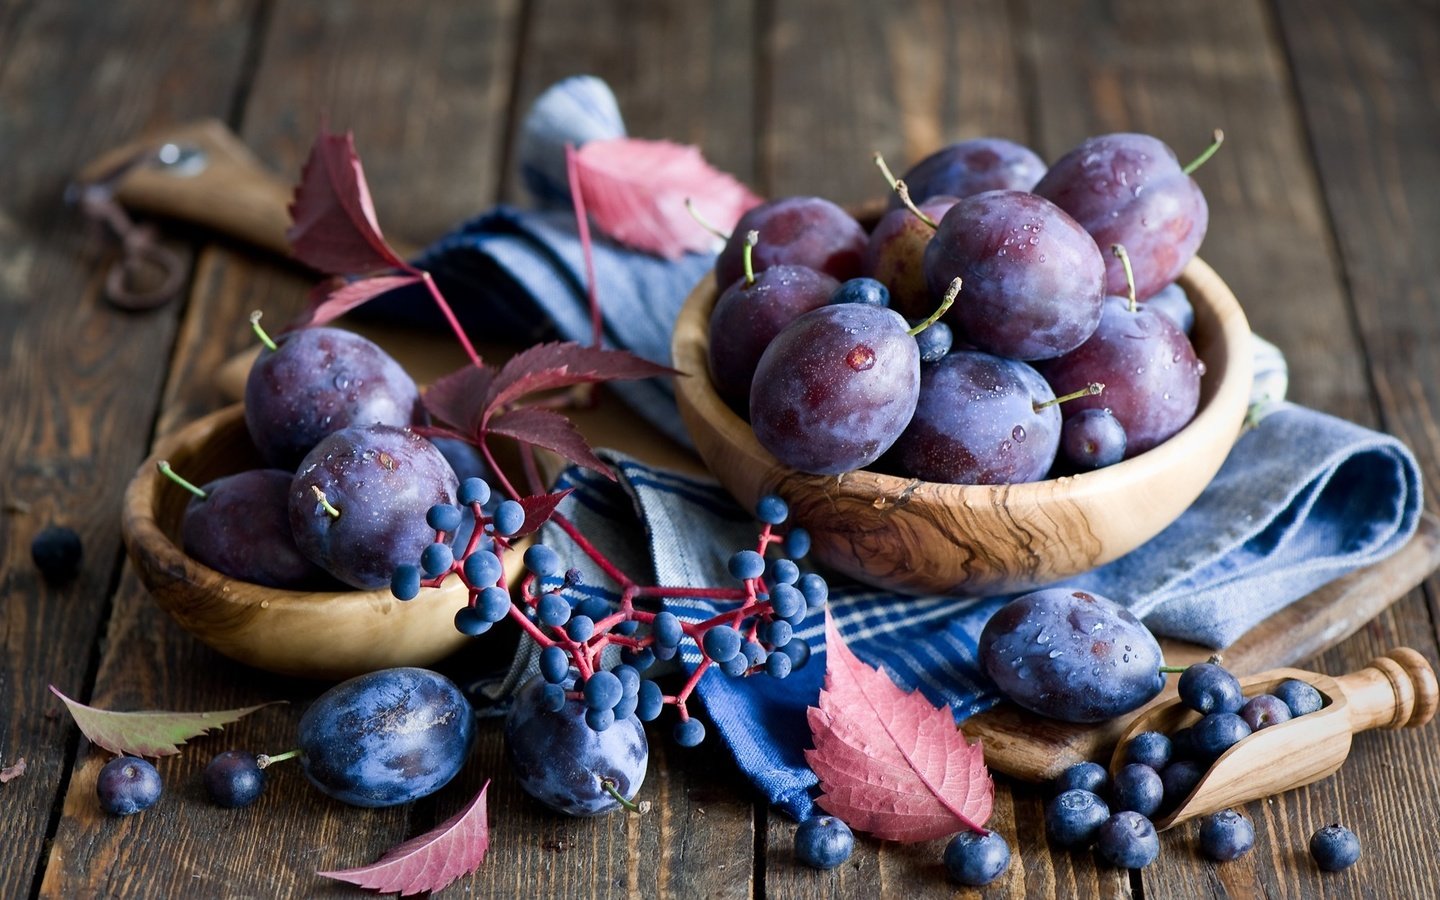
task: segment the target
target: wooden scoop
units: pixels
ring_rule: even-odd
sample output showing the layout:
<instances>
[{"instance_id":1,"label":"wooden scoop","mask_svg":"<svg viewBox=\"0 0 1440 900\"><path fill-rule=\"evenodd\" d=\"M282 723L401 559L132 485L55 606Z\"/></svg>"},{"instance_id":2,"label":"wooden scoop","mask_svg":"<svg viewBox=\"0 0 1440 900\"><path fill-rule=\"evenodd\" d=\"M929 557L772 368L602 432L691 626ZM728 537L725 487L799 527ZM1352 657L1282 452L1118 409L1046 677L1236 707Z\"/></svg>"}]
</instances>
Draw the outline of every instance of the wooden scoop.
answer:
<instances>
[{"instance_id":1,"label":"wooden scoop","mask_svg":"<svg viewBox=\"0 0 1440 900\"><path fill-rule=\"evenodd\" d=\"M1315 782L1335 772L1348 757L1353 734L1375 728L1419 727L1432 720L1440 700L1435 671L1420 653L1407 647L1397 647L1355 672L1337 677L1291 668L1281 668L1238 679L1247 698L1272 691L1283 681L1293 678L1312 684L1325 698L1325 705L1316 712L1261 729L1231 747L1208 768L1196 786L1173 811L1152 820L1158 831L1194 818ZM1145 731L1158 731L1168 735L1202 718L1176 699L1156 706L1136 718L1118 743L1110 765L1112 777L1124 764L1124 749L1130 739Z\"/></svg>"}]
</instances>

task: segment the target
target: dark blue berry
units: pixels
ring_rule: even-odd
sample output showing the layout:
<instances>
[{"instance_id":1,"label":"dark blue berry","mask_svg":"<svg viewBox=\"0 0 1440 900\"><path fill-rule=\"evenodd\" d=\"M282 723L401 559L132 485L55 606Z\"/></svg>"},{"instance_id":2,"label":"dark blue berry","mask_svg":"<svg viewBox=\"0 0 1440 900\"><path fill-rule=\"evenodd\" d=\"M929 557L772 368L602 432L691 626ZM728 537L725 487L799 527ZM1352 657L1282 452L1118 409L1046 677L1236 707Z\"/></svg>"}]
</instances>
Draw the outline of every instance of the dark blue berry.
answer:
<instances>
[{"instance_id":1,"label":"dark blue berry","mask_svg":"<svg viewBox=\"0 0 1440 900\"><path fill-rule=\"evenodd\" d=\"M541 624L554 628L562 627L569 621L572 609L568 601L559 592L547 592L538 599L536 607L536 615Z\"/></svg>"},{"instance_id":2,"label":"dark blue berry","mask_svg":"<svg viewBox=\"0 0 1440 900\"><path fill-rule=\"evenodd\" d=\"M1173 749L1171 739L1161 732L1149 731L1135 736L1125 745L1124 760L1128 763L1136 763L1148 766L1158 772L1168 764L1171 758Z\"/></svg>"},{"instance_id":3,"label":"dark blue berry","mask_svg":"<svg viewBox=\"0 0 1440 900\"><path fill-rule=\"evenodd\" d=\"M1158 835L1151 821L1146 817L1134 811L1121 811L1113 815L1100 827L1097 837L1097 847L1101 856L1112 865L1127 869L1141 869L1153 862L1159 851Z\"/></svg>"},{"instance_id":4,"label":"dark blue berry","mask_svg":"<svg viewBox=\"0 0 1440 900\"><path fill-rule=\"evenodd\" d=\"M468 606L458 609L454 617L454 625L460 633L473 637L478 636L488 631L492 627L492 622L486 619L478 609Z\"/></svg>"},{"instance_id":5,"label":"dark blue berry","mask_svg":"<svg viewBox=\"0 0 1440 900\"><path fill-rule=\"evenodd\" d=\"M78 572L83 554L83 545L79 534L69 527L49 525L36 534L31 543L31 557L36 567L47 580L62 581L72 578Z\"/></svg>"},{"instance_id":6,"label":"dark blue berry","mask_svg":"<svg viewBox=\"0 0 1440 900\"><path fill-rule=\"evenodd\" d=\"M503 566L495 553L489 550L478 550L466 557L463 566L463 572L466 583L474 587L490 586L496 585L503 572Z\"/></svg>"},{"instance_id":7,"label":"dark blue berry","mask_svg":"<svg viewBox=\"0 0 1440 900\"><path fill-rule=\"evenodd\" d=\"M721 672L730 677L741 677L748 673L750 666L749 659L742 653L737 653L732 657L717 665Z\"/></svg>"},{"instance_id":8,"label":"dark blue berry","mask_svg":"<svg viewBox=\"0 0 1440 900\"><path fill-rule=\"evenodd\" d=\"M802 527L795 526L788 531L782 545L786 556L792 559L802 559L808 555L812 543L810 533Z\"/></svg>"},{"instance_id":9,"label":"dark blue berry","mask_svg":"<svg viewBox=\"0 0 1440 900\"><path fill-rule=\"evenodd\" d=\"M1202 817L1199 832L1199 841L1202 852L1211 859L1217 861L1230 861L1242 856L1253 848L1255 841L1255 833L1251 822L1231 809Z\"/></svg>"},{"instance_id":10,"label":"dark blue berry","mask_svg":"<svg viewBox=\"0 0 1440 900\"><path fill-rule=\"evenodd\" d=\"M1199 782L1205 771L1201 764L1193 760L1179 760L1168 765L1160 774L1164 792L1163 805L1169 809L1177 808L1192 791Z\"/></svg>"},{"instance_id":11,"label":"dark blue berry","mask_svg":"<svg viewBox=\"0 0 1440 900\"><path fill-rule=\"evenodd\" d=\"M562 564L559 555L551 548L542 544L534 544L525 551L523 558L523 564L528 570L541 577L548 577L559 572Z\"/></svg>"},{"instance_id":12,"label":"dark blue berry","mask_svg":"<svg viewBox=\"0 0 1440 900\"><path fill-rule=\"evenodd\" d=\"M158 800L162 791L161 779L155 767L147 761L136 757L122 756L109 761L100 771L96 785L97 796L103 810L111 815L126 816L140 812L153 806Z\"/></svg>"},{"instance_id":13,"label":"dark blue berry","mask_svg":"<svg viewBox=\"0 0 1440 900\"><path fill-rule=\"evenodd\" d=\"M595 634L595 625L592 619L584 615L572 617L565 627L567 634L573 641L580 642L588 641Z\"/></svg>"},{"instance_id":14,"label":"dark blue berry","mask_svg":"<svg viewBox=\"0 0 1440 900\"><path fill-rule=\"evenodd\" d=\"M485 480L475 477L465 479L460 483L457 494L458 501L467 507L473 504L485 505L489 500L491 495L491 488Z\"/></svg>"},{"instance_id":15,"label":"dark blue berry","mask_svg":"<svg viewBox=\"0 0 1440 900\"><path fill-rule=\"evenodd\" d=\"M448 544L441 542L435 542L426 547L421 556L421 568L428 577L437 577L443 575L449 571L453 563L453 550Z\"/></svg>"},{"instance_id":16,"label":"dark blue berry","mask_svg":"<svg viewBox=\"0 0 1440 900\"><path fill-rule=\"evenodd\" d=\"M512 607L511 598L507 591L499 587L491 586L480 591L477 598L476 607L485 620L492 623L501 621L509 614Z\"/></svg>"},{"instance_id":17,"label":"dark blue berry","mask_svg":"<svg viewBox=\"0 0 1440 900\"><path fill-rule=\"evenodd\" d=\"M203 775L203 782L210 797L217 805L227 808L240 808L250 805L262 794L265 783L265 778L254 754L237 750L229 750L216 755L207 765Z\"/></svg>"},{"instance_id":18,"label":"dark blue berry","mask_svg":"<svg viewBox=\"0 0 1440 900\"><path fill-rule=\"evenodd\" d=\"M768 656L767 652L761 644L755 641L747 641L742 644L741 652L746 658L750 666L758 666L763 664Z\"/></svg>"},{"instance_id":19,"label":"dark blue berry","mask_svg":"<svg viewBox=\"0 0 1440 900\"><path fill-rule=\"evenodd\" d=\"M1123 811L1133 811L1147 817L1154 815L1161 805L1164 794L1163 783L1156 770L1147 765L1132 763L1124 766L1116 773L1111 786L1112 809Z\"/></svg>"},{"instance_id":20,"label":"dark blue berry","mask_svg":"<svg viewBox=\"0 0 1440 900\"><path fill-rule=\"evenodd\" d=\"M1312 835L1309 842L1309 850L1317 865L1324 871L1331 872L1343 870L1358 861L1361 853L1361 847L1357 836L1347 828L1338 824L1331 824L1321 828Z\"/></svg>"},{"instance_id":21,"label":"dark blue berry","mask_svg":"<svg viewBox=\"0 0 1440 900\"><path fill-rule=\"evenodd\" d=\"M762 522L772 525L778 525L784 522L788 515L788 505L780 496L772 494L768 494L761 497L757 503L756 510L756 516Z\"/></svg>"},{"instance_id":22,"label":"dark blue berry","mask_svg":"<svg viewBox=\"0 0 1440 900\"><path fill-rule=\"evenodd\" d=\"M1008 843L997 832L991 831L983 834L967 830L956 834L948 843L944 852L944 863L950 878L963 885L980 887L989 884L1001 875L1008 867L1011 855Z\"/></svg>"},{"instance_id":23,"label":"dark blue berry","mask_svg":"<svg viewBox=\"0 0 1440 900\"><path fill-rule=\"evenodd\" d=\"M1292 717L1289 707L1284 701L1272 694L1261 694L1248 699L1238 714L1254 732L1287 721Z\"/></svg>"},{"instance_id":24,"label":"dark blue berry","mask_svg":"<svg viewBox=\"0 0 1440 900\"><path fill-rule=\"evenodd\" d=\"M807 573L801 577L797 584L809 607L813 609L824 605L828 598L828 585L822 576L815 573Z\"/></svg>"},{"instance_id":25,"label":"dark blue berry","mask_svg":"<svg viewBox=\"0 0 1440 900\"><path fill-rule=\"evenodd\" d=\"M709 628L705 633L702 639L702 645L705 652L712 660L723 663L740 653L742 641L739 632L733 627L725 625L717 625Z\"/></svg>"},{"instance_id":26,"label":"dark blue berry","mask_svg":"<svg viewBox=\"0 0 1440 900\"><path fill-rule=\"evenodd\" d=\"M462 521L462 510L458 507L448 504L434 504L427 512L427 523L438 532L455 533L459 528Z\"/></svg>"},{"instance_id":27,"label":"dark blue berry","mask_svg":"<svg viewBox=\"0 0 1440 900\"><path fill-rule=\"evenodd\" d=\"M661 646L657 644L653 649L656 661L665 662L670 661L676 657L678 653L678 646Z\"/></svg>"},{"instance_id":28,"label":"dark blue berry","mask_svg":"<svg viewBox=\"0 0 1440 900\"><path fill-rule=\"evenodd\" d=\"M585 713L586 724L593 730L597 732L603 732L610 728L616 721L616 716L613 708L588 708Z\"/></svg>"},{"instance_id":29,"label":"dark blue berry","mask_svg":"<svg viewBox=\"0 0 1440 900\"><path fill-rule=\"evenodd\" d=\"M727 564L732 577L742 580L758 578L765 572L765 560L760 554L753 550L746 550L736 551Z\"/></svg>"},{"instance_id":30,"label":"dark blue berry","mask_svg":"<svg viewBox=\"0 0 1440 900\"><path fill-rule=\"evenodd\" d=\"M642 680L637 695L637 705L635 713L640 720L646 722L652 721L657 718L663 709L663 694L658 684L649 680Z\"/></svg>"},{"instance_id":31,"label":"dark blue berry","mask_svg":"<svg viewBox=\"0 0 1440 900\"><path fill-rule=\"evenodd\" d=\"M1127 435L1119 419L1107 408L1093 408L1081 411L1065 419L1061 434L1061 456L1079 470L1090 471L1116 464L1124 458L1128 442Z\"/></svg>"},{"instance_id":32,"label":"dark blue berry","mask_svg":"<svg viewBox=\"0 0 1440 900\"><path fill-rule=\"evenodd\" d=\"M1195 757L1195 752L1193 744L1193 729L1188 726L1177 730L1170 735L1171 747L1171 762L1184 759L1191 759Z\"/></svg>"},{"instance_id":33,"label":"dark blue berry","mask_svg":"<svg viewBox=\"0 0 1440 900\"><path fill-rule=\"evenodd\" d=\"M776 615L783 619L788 619L805 613L807 608L805 596L800 590L789 584L778 584L773 587L769 596L769 601Z\"/></svg>"},{"instance_id":34,"label":"dark blue berry","mask_svg":"<svg viewBox=\"0 0 1440 900\"><path fill-rule=\"evenodd\" d=\"M1213 760L1217 758L1232 746L1251 734L1251 729L1241 717L1234 713L1213 713L1204 717L1192 727L1193 742L1196 752L1202 759Z\"/></svg>"},{"instance_id":35,"label":"dark blue berry","mask_svg":"<svg viewBox=\"0 0 1440 900\"><path fill-rule=\"evenodd\" d=\"M793 639L793 626L783 619L777 619L764 624L762 631L764 640L772 647L777 649L782 648Z\"/></svg>"},{"instance_id":36,"label":"dark blue berry","mask_svg":"<svg viewBox=\"0 0 1440 900\"><path fill-rule=\"evenodd\" d=\"M565 688L560 684L548 683L543 686L539 702L540 707L550 712L558 712L565 708L567 700Z\"/></svg>"},{"instance_id":37,"label":"dark blue berry","mask_svg":"<svg viewBox=\"0 0 1440 900\"><path fill-rule=\"evenodd\" d=\"M634 634L638 631L639 625L638 620L632 619L626 619L615 624L612 629L613 633L623 636L629 636Z\"/></svg>"},{"instance_id":38,"label":"dark blue berry","mask_svg":"<svg viewBox=\"0 0 1440 900\"><path fill-rule=\"evenodd\" d=\"M618 721L631 717L636 711L638 707L638 695L629 695L622 698L613 710L614 719Z\"/></svg>"},{"instance_id":39,"label":"dark blue berry","mask_svg":"<svg viewBox=\"0 0 1440 900\"><path fill-rule=\"evenodd\" d=\"M1204 715L1212 713L1236 713L1245 702L1237 678L1219 665L1214 663L1198 663L1188 667L1181 673L1177 686L1180 699L1186 706Z\"/></svg>"},{"instance_id":40,"label":"dark blue berry","mask_svg":"<svg viewBox=\"0 0 1440 900\"><path fill-rule=\"evenodd\" d=\"M525 519L525 510L516 500L505 500L498 505L492 517L492 521L495 532L502 536L510 536L515 534L523 527Z\"/></svg>"},{"instance_id":41,"label":"dark blue berry","mask_svg":"<svg viewBox=\"0 0 1440 900\"><path fill-rule=\"evenodd\" d=\"M1057 795L1070 790L1083 790L1102 796L1109 786L1108 772L1102 765L1088 760L1069 766L1057 776L1052 787L1052 794Z\"/></svg>"},{"instance_id":42,"label":"dark blue berry","mask_svg":"<svg viewBox=\"0 0 1440 900\"><path fill-rule=\"evenodd\" d=\"M674 728L674 740L681 747L696 747L703 741L705 734L705 727L700 721L694 718L688 718L677 722Z\"/></svg>"},{"instance_id":43,"label":"dark blue berry","mask_svg":"<svg viewBox=\"0 0 1440 900\"><path fill-rule=\"evenodd\" d=\"M636 695L641 679L639 671L630 665L622 664L609 671L620 681L623 697L632 697Z\"/></svg>"},{"instance_id":44,"label":"dark blue berry","mask_svg":"<svg viewBox=\"0 0 1440 900\"><path fill-rule=\"evenodd\" d=\"M683 637L682 622L672 613L663 611L656 614L652 622L651 628L657 646L663 648L676 648ZM658 653L656 658L661 658Z\"/></svg>"},{"instance_id":45,"label":"dark blue berry","mask_svg":"<svg viewBox=\"0 0 1440 900\"><path fill-rule=\"evenodd\" d=\"M769 655L765 662L766 672L772 677L782 679L788 677L793 668L793 664L789 656L781 652L776 652Z\"/></svg>"},{"instance_id":46,"label":"dark blue berry","mask_svg":"<svg viewBox=\"0 0 1440 900\"><path fill-rule=\"evenodd\" d=\"M1324 703L1323 696L1314 686L1297 679L1287 679L1275 688L1274 694L1287 704L1293 718L1320 710Z\"/></svg>"},{"instance_id":47,"label":"dark blue berry","mask_svg":"<svg viewBox=\"0 0 1440 900\"><path fill-rule=\"evenodd\" d=\"M552 645L543 649L540 653L538 665L541 674L545 681L552 684L561 684L570 676L570 657L562 647Z\"/></svg>"},{"instance_id":48,"label":"dark blue berry","mask_svg":"<svg viewBox=\"0 0 1440 900\"><path fill-rule=\"evenodd\" d=\"M650 648L646 647L638 650L624 649L621 654L622 661L631 666L638 672L643 673L649 670L654 664L656 660L655 652Z\"/></svg>"},{"instance_id":49,"label":"dark blue berry","mask_svg":"<svg viewBox=\"0 0 1440 900\"><path fill-rule=\"evenodd\" d=\"M799 825L795 834L795 855L800 862L818 869L833 869L847 861L854 852L854 836L849 827L840 819L830 816L818 816L806 820Z\"/></svg>"},{"instance_id":50,"label":"dark blue berry","mask_svg":"<svg viewBox=\"0 0 1440 900\"><path fill-rule=\"evenodd\" d=\"M953 346L953 333L947 323L936 321L914 336L919 350L921 363L934 363L939 361L949 354Z\"/></svg>"},{"instance_id":51,"label":"dark blue berry","mask_svg":"<svg viewBox=\"0 0 1440 900\"><path fill-rule=\"evenodd\" d=\"M612 710L625 694L621 680L612 672L602 670L593 674L584 684L582 691L586 707L593 710Z\"/></svg>"},{"instance_id":52,"label":"dark blue berry","mask_svg":"<svg viewBox=\"0 0 1440 900\"><path fill-rule=\"evenodd\" d=\"M1084 847L1094 842L1100 827L1110 816L1109 806L1097 795L1087 790L1073 789L1061 793L1046 806L1044 818L1047 836L1051 843L1061 847L1072 848Z\"/></svg>"},{"instance_id":53,"label":"dark blue berry","mask_svg":"<svg viewBox=\"0 0 1440 900\"><path fill-rule=\"evenodd\" d=\"M781 584L792 585L800 578L800 572L798 567L792 560L785 558L778 558L769 563L767 571L767 578L772 586Z\"/></svg>"},{"instance_id":54,"label":"dark blue berry","mask_svg":"<svg viewBox=\"0 0 1440 900\"><path fill-rule=\"evenodd\" d=\"M407 564L403 564L396 567L391 577L391 592L398 600L405 601L413 600L420 593L422 576L418 566Z\"/></svg>"},{"instance_id":55,"label":"dark blue berry","mask_svg":"<svg viewBox=\"0 0 1440 900\"><path fill-rule=\"evenodd\" d=\"M781 652L790 658L792 662L792 671L799 670L808 663L811 653L811 649L807 641L799 638L795 638L781 648Z\"/></svg>"},{"instance_id":56,"label":"dark blue berry","mask_svg":"<svg viewBox=\"0 0 1440 900\"><path fill-rule=\"evenodd\" d=\"M865 277L856 277L843 282L830 298L829 304L853 303L877 307L888 307L890 303L890 293L888 288L881 282L873 278Z\"/></svg>"},{"instance_id":57,"label":"dark blue berry","mask_svg":"<svg viewBox=\"0 0 1440 900\"><path fill-rule=\"evenodd\" d=\"M586 616L597 622L607 617L611 611L611 607L608 601L603 597L594 596L581 599L574 607L577 614Z\"/></svg>"}]
</instances>

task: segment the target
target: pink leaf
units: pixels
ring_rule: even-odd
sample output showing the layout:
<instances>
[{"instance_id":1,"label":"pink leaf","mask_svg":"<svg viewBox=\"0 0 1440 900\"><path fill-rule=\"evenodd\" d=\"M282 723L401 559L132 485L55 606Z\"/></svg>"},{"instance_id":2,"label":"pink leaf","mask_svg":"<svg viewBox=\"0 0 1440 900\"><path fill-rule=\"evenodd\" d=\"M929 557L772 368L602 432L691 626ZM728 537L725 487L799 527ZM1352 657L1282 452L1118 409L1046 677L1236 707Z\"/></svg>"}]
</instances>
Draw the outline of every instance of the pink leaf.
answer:
<instances>
[{"instance_id":1,"label":"pink leaf","mask_svg":"<svg viewBox=\"0 0 1440 900\"><path fill-rule=\"evenodd\" d=\"M404 267L404 263L382 237L352 133L331 134L322 126L305 164L290 207L292 226L287 232L293 255L302 262L326 274L364 274L383 269Z\"/></svg>"},{"instance_id":2,"label":"pink leaf","mask_svg":"<svg viewBox=\"0 0 1440 900\"><path fill-rule=\"evenodd\" d=\"M593 452L588 443L571 421L553 410L531 407L522 407L496 415L487 424L488 433L504 435L520 441L550 450L570 461L603 474L612 480L616 477Z\"/></svg>"},{"instance_id":3,"label":"pink leaf","mask_svg":"<svg viewBox=\"0 0 1440 900\"><path fill-rule=\"evenodd\" d=\"M311 310L308 324L314 326L326 324L382 294L404 287L420 283L422 279L417 276L404 275L400 276L373 276L350 281L340 281L338 287L331 281L324 282L310 293Z\"/></svg>"},{"instance_id":4,"label":"pink leaf","mask_svg":"<svg viewBox=\"0 0 1440 900\"><path fill-rule=\"evenodd\" d=\"M523 497L518 501L525 511L525 522L515 536L523 536L536 531L550 519L561 501L572 492L574 488L567 488L558 492Z\"/></svg>"},{"instance_id":5,"label":"pink leaf","mask_svg":"<svg viewBox=\"0 0 1440 900\"><path fill-rule=\"evenodd\" d=\"M220 728L273 703L223 711L194 713L155 711L117 712L95 708L70 699L51 684L50 690L63 701L82 733L93 743L113 753L150 757L158 757L179 754L179 745L192 738Z\"/></svg>"},{"instance_id":6,"label":"pink leaf","mask_svg":"<svg viewBox=\"0 0 1440 900\"><path fill-rule=\"evenodd\" d=\"M399 844L371 865L344 870L316 872L319 876L343 881L376 891L406 895L440 890L460 877L476 870L483 862L489 846L489 830L486 798L489 784L488 780L477 796L461 811L431 831Z\"/></svg>"},{"instance_id":7,"label":"pink leaf","mask_svg":"<svg viewBox=\"0 0 1440 900\"><path fill-rule=\"evenodd\" d=\"M24 775L27 769L27 763L24 757L18 757L14 763L0 770L0 784L7 783Z\"/></svg>"},{"instance_id":8,"label":"pink leaf","mask_svg":"<svg viewBox=\"0 0 1440 900\"><path fill-rule=\"evenodd\" d=\"M437 420L446 423L469 439L480 438L486 407L486 401L494 376L493 370L486 366L466 365L434 381L424 392L422 399L426 408Z\"/></svg>"},{"instance_id":9,"label":"pink leaf","mask_svg":"<svg viewBox=\"0 0 1440 900\"><path fill-rule=\"evenodd\" d=\"M616 138L585 142L575 154L583 199L600 230L622 244L673 259L688 251L712 251L716 238L699 225L684 207L688 197L706 218L722 231L731 231L742 214L762 201L735 178L710 166L696 147L664 141Z\"/></svg>"},{"instance_id":10,"label":"pink leaf","mask_svg":"<svg viewBox=\"0 0 1440 900\"><path fill-rule=\"evenodd\" d=\"M529 393L581 384L679 374L675 370L648 361L626 351L584 346L573 342L557 342L535 345L517 354L506 362L490 387L490 395L487 400L487 416L496 414L506 405Z\"/></svg>"},{"instance_id":11,"label":"pink leaf","mask_svg":"<svg viewBox=\"0 0 1440 900\"><path fill-rule=\"evenodd\" d=\"M965 828L981 832L993 806L994 786L986 768L980 743L969 744L959 729L949 708L936 709L918 692L903 692L886 674L861 662L849 651L827 611L826 620L826 676L818 707L807 710L815 750L806 750L806 759L819 778L823 792L817 804L852 827L886 840L917 842L947 836Z\"/></svg>"}]
</instances>

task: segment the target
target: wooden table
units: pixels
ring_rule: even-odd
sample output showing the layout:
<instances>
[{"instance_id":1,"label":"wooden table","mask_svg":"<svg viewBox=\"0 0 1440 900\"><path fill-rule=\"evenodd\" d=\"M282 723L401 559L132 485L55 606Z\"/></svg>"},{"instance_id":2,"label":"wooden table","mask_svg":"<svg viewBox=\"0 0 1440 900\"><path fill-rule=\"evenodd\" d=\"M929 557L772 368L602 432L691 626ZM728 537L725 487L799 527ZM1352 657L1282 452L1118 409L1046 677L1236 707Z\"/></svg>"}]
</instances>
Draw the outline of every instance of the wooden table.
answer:
<instances>
[{"instance_id":1,"label":"wooden table","mask_svg":"<svg viewBox=\"0 0 1440 900\"><path fill-rule=\"evenodd\" d=\"M1204 254L1239 295L1255 328L1289 355L1293 399L1396 434L1413 448L1432 484L1440 473L1440 183L1440 13L1434 3L1255 0L1132 2L633 2L515 0L428 2L419 17L394 4L283 0L70 2L17 0L0 6L0 422L0 574L5 646L0 668L0 766L25 758L26 774L0 786L0 896L338 896L352 892L313 873L362 864L447 817L489 777L493 847L484 868L444 892L445 896L936 896L954 893L939 863L941 844L899 847L862 840L852 862L829 874L798 867L791 852L793 824L761 805L718 747L688 752L654 740L644 814L584 822L545 815L519 791L503 765L498 728L485 724L476 758L452 789L412 806L369 812L320 799L294 769L275 772L268 793L249 811L223 811L205 801L198 774L212 754L233 745L273 753L290 746L301 709L319 690L232 664L189 637L154 606L122 554L118 525L122 489L154 440L220 403L211 372L250 341L245 314L257 306L282 317L300 307L309 277L252 249L173 225L165 239L189 264L186 299L150 313L121 313L101 299L102 265L61 191L78 166L146 128L203 116L222 117L277 171L296 174L322 114L357 133L382 223L393 237L417 245L498 200L521 197L514 167L517 119L538 91L565 74L594 72L611 82L634 134L688 141L766 194L816 193L850 203L879 193L870 151L904 162L959 136L1008 135L1053 158L1092 132L1148 130L1192 156L1221 125L1229 140L1199 176L1212 208ZM1191 829L1165 835L1160 860L1140 874L1099 867L1092 855L1047 848L1037 787L1000 780L993 822L1017 852L993 896L1440 896L1440 760L1433 726L1423 732L1365 734L1334 779L1245 808L1259 833L1254 853L1224 866L1202 860ZM107 708L218 709L291 698L159 764L168 792L157 808L125 820L101 814L92 787L106 755L83 741L46 686ZM1345 672L1396 643L1438 653L1433 580L1312 665ZM44 583L28 560L31 537L50 521L74 525L85 539L84 571L68 585ZM1344 874L1320 874L1303 849L1311 830L1340 819L1361 835L1365 856Z\"/></svg>"}]
</instances>

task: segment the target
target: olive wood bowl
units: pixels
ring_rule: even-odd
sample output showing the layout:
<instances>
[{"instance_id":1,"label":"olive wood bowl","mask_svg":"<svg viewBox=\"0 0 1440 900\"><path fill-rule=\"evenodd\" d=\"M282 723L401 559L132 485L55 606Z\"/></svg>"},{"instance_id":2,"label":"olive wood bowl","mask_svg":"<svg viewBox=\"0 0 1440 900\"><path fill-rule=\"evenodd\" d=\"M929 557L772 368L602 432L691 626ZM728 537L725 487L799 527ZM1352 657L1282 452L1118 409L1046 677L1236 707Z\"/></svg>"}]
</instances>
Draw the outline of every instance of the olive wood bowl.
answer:
<instances>
[{"instance_id":1,"label":"olive wood bowl","mask_svg":"<svg viewBox=\"0 0 1440 900\"><path fill-rule=\"evenodd\" d=\"M286 675L332 680L387 667L433 664L470 640L455 629L454 612L467 603L467 591L459 578L408 603L395 599L387 589L309 592L289 591L257 585L221 574L186 555L178 542L181 518L191 495L157 471L156 462L167 459L176 471L197 484L262 465L246 431L241 404L235 404L195 421L160 442L126 488L121 526L126 547L142 581L159 605L184 629L220 653L251 666Z\"/></svg>"},{"instance_id":2,"label":"olive wood bowl","mask_svg":"<svg viewBox=\"0 0 1440 900\"><path fill-rule=\"evenodd\" d=\"M791 505L791 520L810 530L813 557L826 566L880 588L907 593L990 594L1024 590L1085 572L1133 550L1174 521L1199 495L1215 475L1240 432L1248 407L1253 372L1249 325L1233 293L1213 269L1197 258L1188 265L1180 279L1196 310L1192 342L1205 367L1198 413L1187 426L1157 447L1115 465L1087 473L1022 484L992 486L937 483L862 470L836 476L806 474L784 466L759 444L750 426L716 394L708 370L708 326L718 291L708 276L688 296L678 318L672 341L674 364L685 376L675 380L680 412L700 456L725 488L748 509L765 493L777 493Z\"/></svg>"}]
</instances>

